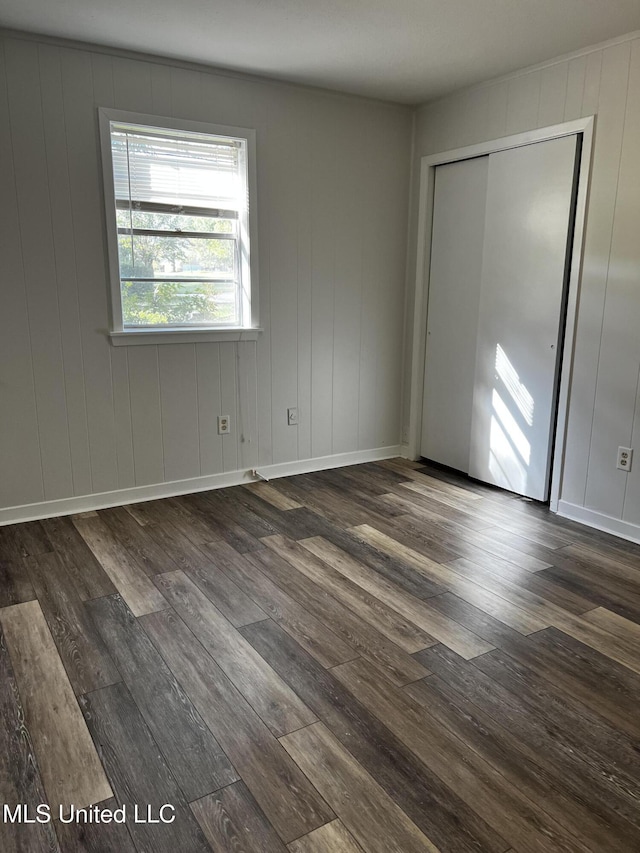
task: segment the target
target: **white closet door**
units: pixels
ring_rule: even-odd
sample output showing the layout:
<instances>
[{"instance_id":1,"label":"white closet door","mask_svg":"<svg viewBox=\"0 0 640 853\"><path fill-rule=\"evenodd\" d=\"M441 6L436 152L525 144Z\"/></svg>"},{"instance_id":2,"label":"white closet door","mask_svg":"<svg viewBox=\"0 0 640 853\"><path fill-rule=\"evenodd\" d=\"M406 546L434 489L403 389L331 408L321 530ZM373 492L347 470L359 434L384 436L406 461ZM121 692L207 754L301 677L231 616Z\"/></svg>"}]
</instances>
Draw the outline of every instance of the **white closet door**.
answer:
<instances>
[{"instance_id":1,"label":"white closet door","mask_svg":"<svg viewBox=\"0 0 640 853\"><path fill-rule=\"evenodd\" d=\"M469 470L470 476L539 500L547 499L555 410L568 240L571 215L577 140L572 136L499 152L489 157L474 385Z\"/></svg>"},{"instance_id":2,"label":"white closet door","mask_svg":"<svg viewBox=\"0 0 640 853\"><path fill-rule=\"evenodd\" d=\"M467 471L469 457L480 287L488 163L487 156L436 167L428 307L427 335L421 445L421 455L459 470Z\"/></svg>"}]
</instances>

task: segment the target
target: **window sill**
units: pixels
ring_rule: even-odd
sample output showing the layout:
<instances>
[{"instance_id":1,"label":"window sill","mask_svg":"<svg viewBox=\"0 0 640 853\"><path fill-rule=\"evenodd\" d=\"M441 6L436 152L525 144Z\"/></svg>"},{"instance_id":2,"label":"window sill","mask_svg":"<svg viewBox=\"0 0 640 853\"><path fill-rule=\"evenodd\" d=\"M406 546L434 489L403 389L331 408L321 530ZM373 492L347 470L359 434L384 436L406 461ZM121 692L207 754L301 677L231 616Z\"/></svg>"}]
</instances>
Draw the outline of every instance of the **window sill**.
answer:
<instances>
[{"instance_id":1,"label":"window sill","mask_svg":"<svg viewBox=\"0 0 640 853\"><path fill-rule=\"evenodd\" d=\"M108 332L112 346L149 345L184 343L215 342L256 341L262 329L258 328L199 329L137 329Z\"/></svg>"}]
</instances>

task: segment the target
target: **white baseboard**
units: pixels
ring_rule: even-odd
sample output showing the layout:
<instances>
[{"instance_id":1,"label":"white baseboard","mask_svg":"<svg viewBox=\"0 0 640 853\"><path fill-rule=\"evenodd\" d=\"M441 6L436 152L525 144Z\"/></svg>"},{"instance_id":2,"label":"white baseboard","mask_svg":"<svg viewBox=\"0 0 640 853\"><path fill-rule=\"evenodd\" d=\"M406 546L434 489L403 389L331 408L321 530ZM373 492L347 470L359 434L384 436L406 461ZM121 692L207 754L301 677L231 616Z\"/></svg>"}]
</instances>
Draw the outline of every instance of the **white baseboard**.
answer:
<instances>
[{"instance_id":1,"label":"white baseboard","mask_svg":"<svg viewBox=\"0 0 640 853\"><path fill-rule=\"evenodd\" d=\"M558 504L557 514L564 517L633 542L640 543L640 525L629 522L609 516L591 509L560 500Z\"/></svg>"},{"instance_id":2,"label":"white baseboard","mask_svg":"<svg viewBox=\"0 0 640 853\"><path fill-rule=\"evenodd\" d=\"M182 480L135 487L95 494L72 497L0 509L0 526L38 519L84 512L132 503L227 487L257 481L248 470L221 473ZM269 480L292 475L392 458L400 455L400 445L338 454L310 459L263 466L257 469L262 478Z\"/></svg>"},{"instance_id":3,"label":"white baseboard","mask_svg":"<svg viewBox=\"0 0 640 853\"><path fill-rule=\"evenodd\" d=\"M322 470L382 460L400 456L401 445L396 446L384 447L361 451L356 451L297 461L275 464L257 468L258 472L267 479L271 479Z\"/></svg>"}]
</instances>

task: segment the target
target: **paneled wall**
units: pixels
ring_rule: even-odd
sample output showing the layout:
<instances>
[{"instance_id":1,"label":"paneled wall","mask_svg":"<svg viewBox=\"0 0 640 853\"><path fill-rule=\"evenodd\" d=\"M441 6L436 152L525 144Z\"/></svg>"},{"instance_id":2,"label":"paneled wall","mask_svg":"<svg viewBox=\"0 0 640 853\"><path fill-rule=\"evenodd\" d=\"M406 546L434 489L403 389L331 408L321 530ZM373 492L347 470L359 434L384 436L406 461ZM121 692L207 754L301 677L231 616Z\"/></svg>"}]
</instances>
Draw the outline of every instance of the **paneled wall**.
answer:
<instances>
[{"instance_id":1,"label":"paneled wall","mask_svg":"<svg viewBox=\"0 0 640 853\"><path fill-rule=\"evenodd\" d=\"M594 152L586 228L586 239L569 413L565 470L561 494L566 509L586 508L585 520L613 528L607 517L638 526L637 532L619 525L627 535L640 535L640 39L631 38L540 69L535 69L426 105L416 112L412 223L409 257L415 265L417 191L421 156L590 115L597 114ZM635 468L628 474L616 469L616 453L619 446L636 446ZM412 316L408 312L406 346L410 353ZM403 420L407 423L408 387ZM413 283L415 272L409 268L409 281Z\"/></svg>"},{"instance_id":2,"label":"paneled wall","mask_svg":"<svg viewBox=\"0 0 640 853\"><path fill-rule=\"evenodd\" d=\"M411 119L409 109L163 62L5 33L0 42L0 509L353 451L397 445L400 437L402 345ZM207 343L113 348L109 343L104 218L97 127L97 106L256 128L257 144L261 336L257 343ZM233 433L217 436L216 416L231 414ZM287 426L286 408L298 406L299 427Z\"/></svg>"}]
</instances>

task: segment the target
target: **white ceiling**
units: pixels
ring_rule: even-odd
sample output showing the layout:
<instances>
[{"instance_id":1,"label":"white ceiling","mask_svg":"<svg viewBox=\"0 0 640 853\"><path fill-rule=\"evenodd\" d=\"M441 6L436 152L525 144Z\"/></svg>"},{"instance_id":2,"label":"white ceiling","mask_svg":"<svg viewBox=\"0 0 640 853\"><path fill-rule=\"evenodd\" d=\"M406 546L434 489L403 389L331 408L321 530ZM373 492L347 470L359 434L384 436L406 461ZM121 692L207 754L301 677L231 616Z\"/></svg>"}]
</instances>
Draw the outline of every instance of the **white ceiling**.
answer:
<instances>
[{"instance_id":1,"label":"white ceiling","mask_svg":"<svg viewBox=\"0 0 640 853\"><path fill-rule=\"evenodd\" d=\"M640 28L640 0L0 0L0 22L4 26L146 52L409 104L419 103L458 89Z\"/></svg>"}]
</instances>

